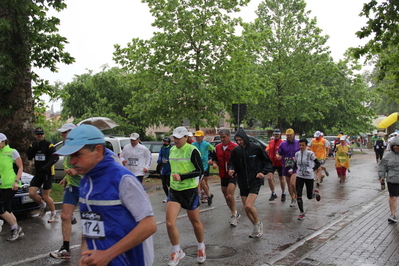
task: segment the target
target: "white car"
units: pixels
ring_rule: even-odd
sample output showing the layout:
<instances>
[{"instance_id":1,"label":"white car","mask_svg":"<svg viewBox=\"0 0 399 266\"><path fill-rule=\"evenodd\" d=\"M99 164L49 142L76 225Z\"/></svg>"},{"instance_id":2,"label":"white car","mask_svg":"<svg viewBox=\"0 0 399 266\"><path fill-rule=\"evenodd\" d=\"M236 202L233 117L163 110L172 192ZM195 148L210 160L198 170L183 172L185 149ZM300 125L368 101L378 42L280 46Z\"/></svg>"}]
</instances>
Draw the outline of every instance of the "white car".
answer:
<instances>
[{"instance_id":1,"label":"white car","mask_svg":"<svg viewBox=\"0 0 399 266\"><path fill-rule=\"evenodd\" d=\"M129 137L107 136L105 137L106 143L106 147L114 152L119 157L124 146L130 143L130 139ZM55 167L55 171L54 182L59 182L62 178L66 177L65 176L63 161L63 156L59 156L59 158L58 162L54 165ZM60 149L63 145L63 144L64 143L60 142L55 145L55 147L56 151Z\"/></svg>"}]
</instances>

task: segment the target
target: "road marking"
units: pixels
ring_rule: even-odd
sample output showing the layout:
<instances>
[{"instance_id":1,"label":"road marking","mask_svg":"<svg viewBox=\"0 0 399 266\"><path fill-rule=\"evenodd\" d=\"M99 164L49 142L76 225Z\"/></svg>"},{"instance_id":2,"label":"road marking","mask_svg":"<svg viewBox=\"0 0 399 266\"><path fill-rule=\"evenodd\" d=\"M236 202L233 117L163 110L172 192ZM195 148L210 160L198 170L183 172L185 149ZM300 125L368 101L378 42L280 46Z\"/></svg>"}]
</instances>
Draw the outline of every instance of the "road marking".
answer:
<instances>
[{"instance_id":1,"label":"road marking","mask_svg":"<svg viewBox=\"0 0 399 266\"><path fill-rule=\"evenodd\" d=\"M11 266L20 265L25 265L27 263L40 259L50 257L49 253L45 253L47 254L43 254L39 255L29 258L19 261L14 262L7 264L2 265L4 266ZM81 245L79 244L80 245L75 245L71 247L70 246L70 250L77 248L80 248Z\"/></svg>"}]
</instances>

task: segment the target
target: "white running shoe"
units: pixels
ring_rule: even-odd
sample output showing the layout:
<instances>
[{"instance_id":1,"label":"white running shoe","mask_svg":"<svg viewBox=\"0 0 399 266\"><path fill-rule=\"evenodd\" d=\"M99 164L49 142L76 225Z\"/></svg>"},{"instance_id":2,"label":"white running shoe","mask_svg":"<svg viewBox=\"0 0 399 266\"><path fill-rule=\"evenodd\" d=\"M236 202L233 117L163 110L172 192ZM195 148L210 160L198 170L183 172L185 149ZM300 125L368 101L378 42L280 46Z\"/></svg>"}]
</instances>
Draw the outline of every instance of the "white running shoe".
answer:
<instances>
[{"instance_id":1,"label":"white running shoe","mask_svg":"<svg viewBox=\"0 0 399 266\"><path fill-rule=\"evenodd\" d=\"M176 253L172 253L171 258L171 259L168 264L168 266L174 266L179 264L180 260L184 258L186 254L182 251L184 250L180 250L180 251Z\"/></svg>"},{"instance_id":2,"label":"white running shoe","mask_svg":"<svg viewBox=\"0 0 399 266\"><path fill-rule=\"evenodd\" d=\"M48 223L52 223L56 222L59 217L57 213L55 214L51 214L50 216L50 220L49 218Z\"/></svg>"},{"instance_id":3,"label":"white running shoe","mask_svg":"<svg viewBox=\"0 0 399 266\"><path fill-rule=\"evenodd\" d=\"M254 224L254 228L252 232L249 236L251 238L258 238L262 236L263 234L263 223L261 222Z\"/></svg>"},{"instance_id":4,"label":"white running shoe","mask_svg":"<svg viewBox=\"0 0 399 266\"><path fill-rule=\"evenodd\" d=\"M237 211L236 214L231 215L230 219L229 224L233 226L237 226L238 222L238 220L241 216Z\"/></svg>"},{"instance_id":5,"label":"white running shoe","mask_svg":"<svg viewBox=\"0 0 399 266\"><path fill-rule=\"evenodd\" d=\"M40 206L40 212L38 216L38 218L43 218L45 215L47 211L48 210L47 205L45 202L44 204Z\"/></svg>"},{"instance_id":6,"label":"white running shoe","mask_svg":"<svg viewBox=\"0 0 399 266\"><path fill-rule=\"evenodd\" d=\"M24 231L23 233L22 227L18 226L16 229L12 230L11 231L11 235L8 239L7 237L7 241L14 241L20 237L24 236Z\"/></svg>"},{"instance_id":7,"label":"white running shoe","mask_svg":"<svg viewBox=\"0 0 399 266\"><path fill-rule=\"evenodd\" d=\"M204 263L206 259L205 247L204 245L203 249L197 251L197 260L199 264L200 264Z\"/></svg>"},{"instance_id":8,"label":"white running shoe","mask_svg":"<svg viewBox=\"0 0 399 266\"><path fill-rule=\"evenodd\" d=\"M2 220L0 220L0 233L2 231L2 227L4 223L4 221Z\"/></svg>"}]
</instances>

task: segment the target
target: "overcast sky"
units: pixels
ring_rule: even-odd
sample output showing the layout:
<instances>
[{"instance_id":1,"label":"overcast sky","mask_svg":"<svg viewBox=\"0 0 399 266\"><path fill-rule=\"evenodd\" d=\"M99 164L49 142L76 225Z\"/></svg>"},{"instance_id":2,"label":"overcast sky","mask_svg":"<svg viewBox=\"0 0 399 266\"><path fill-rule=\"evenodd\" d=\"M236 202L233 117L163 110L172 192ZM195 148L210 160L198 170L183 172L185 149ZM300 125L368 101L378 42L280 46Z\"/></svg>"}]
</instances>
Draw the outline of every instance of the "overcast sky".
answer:
<instances>
[{"instance_id":1,"label":"overcast sky","mask_svg":"<svg viewBox=\"0 0 399 266\"><path fill-rule=\"evenodd\" d=\"M59 13L50 13L61 19L60 34L68 39L69 43L65 48L77 61L71 65L58 64L58 73L52 73L47 70L36 70L42 78L50 80L50 85L57 81L65 83L72 81L73 76L87 73L87 69L98 72L105 63L113 67L112 54L114 50L113 44L120 44L123 48L133 38L150 39L154 30L151 26L153 20L147 5L138 0L68 0L66 9ZM355 37L355 32L365 25L367 20L363 17L358 17L363 5L367 0L306 0L307 4L306 10L310 10L312 18L317 16L317 26L323 30L323 34L331 36L327 44L330 48L332 57L337 61L342 58L347 48L360 46L366 42ZM248 6L242 9L240 16L247 22L253 21L256 17L255 12L261 0L252 0ZM59 104L54 104L55 110L59 110Z\"/></svg>"}]
</instances>

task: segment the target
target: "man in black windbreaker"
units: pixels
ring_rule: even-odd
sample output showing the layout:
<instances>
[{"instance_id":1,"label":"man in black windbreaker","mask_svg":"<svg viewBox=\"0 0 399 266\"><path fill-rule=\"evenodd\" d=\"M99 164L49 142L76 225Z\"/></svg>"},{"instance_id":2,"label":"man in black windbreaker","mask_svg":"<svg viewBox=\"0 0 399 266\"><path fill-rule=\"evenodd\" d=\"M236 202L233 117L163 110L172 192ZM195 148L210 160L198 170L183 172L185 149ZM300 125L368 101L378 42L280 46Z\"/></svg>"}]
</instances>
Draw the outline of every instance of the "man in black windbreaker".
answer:
<instances>
[{"instance_id":1,"label":"man in black windbreaker","mask_svg":"<svg viewBox=\"0 0 399 266\"><path fill-rule=\"evenodd\" d=\"M235 140L239 146L234 148L231 154L228 166L229 171L229 175L238 177L237 182L240 189L240 194L246 213L248 217L254 225L254 228L249 237L254 238L258 238L262 236L263 232L263 223L259 220L256 208L253 206L258 195L261 186L264 185L264 180L265 176L272 171L272 163L265 150L253 143L250 143L248 136L242 128L240 128L235 135Z\"/></svg>"},{"instance_id":2,"label":"man in black windbreaker","mask_svg":"<svg viewBox=\"0 0 399 266\"><path fill-rule=\"evenodd\" d=\"M34 132L36 140L29 147L27 151L28 160L35 159L35 174L30 184L29 191L29 195L36 203L40 205L40 211L39 218L43 217L48 209L52 212L48 221L50 223L56 222L58 216L55 210L54 202L50 196L53 181L53 177L55 173L53 165L59 160L59 156L53 154L55 151L55 146L50 142L44 139L44 132L42 128L38 127ZM43 184L42 193L42 197L37 193L39 189Z\"/></svg>"}]
</instances>

